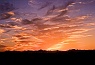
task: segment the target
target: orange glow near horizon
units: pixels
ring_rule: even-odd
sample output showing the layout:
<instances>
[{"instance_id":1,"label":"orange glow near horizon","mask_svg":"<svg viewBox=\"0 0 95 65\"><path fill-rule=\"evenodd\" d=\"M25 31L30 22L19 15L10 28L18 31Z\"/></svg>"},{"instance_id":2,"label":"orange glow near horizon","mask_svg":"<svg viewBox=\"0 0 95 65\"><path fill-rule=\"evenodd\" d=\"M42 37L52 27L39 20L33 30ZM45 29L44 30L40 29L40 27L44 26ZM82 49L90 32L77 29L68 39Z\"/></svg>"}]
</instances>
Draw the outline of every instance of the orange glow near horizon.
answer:
<instances>
[{"instance_id":1,"label":"orange glow near horizon","mask_svg":"<svg viewBox=\"0 0 95 65\"><path fill-rule=\"evenodd\" d=\"M62 33L60 34L57 33L55 34L51 32L52 33L48 33L46 36L42 36L40 35L35 38L34 41L35 41L37 42L33 42L33 40L34 39L30 39L30 41L25 40L27 41L24 40L24 41L16 39L14 40L17 41L16 45L12 47L7 47L4 49L12 51L14 50L18 51L33 50L37 50L41 49L46 50L52 50L50 51L57 50L62 50L77 49L86 49L84 50L89 49L94 49L95 48L95 44L93 43L95 43L94 38L95 40L95 37L93 37L89 35L87 36L89 37L83 37L79 36L77 37L73 35L75 34L72 34L68 37L66 34L63 38ZM21 34L24 38L29 36L26 36L29 34L22 34L24 33ZM92 45L89 44L92 43ZM38 39L38 43L37 41ZM44 41L41 41L42 40Z\"/></svg>"}]
</instances>

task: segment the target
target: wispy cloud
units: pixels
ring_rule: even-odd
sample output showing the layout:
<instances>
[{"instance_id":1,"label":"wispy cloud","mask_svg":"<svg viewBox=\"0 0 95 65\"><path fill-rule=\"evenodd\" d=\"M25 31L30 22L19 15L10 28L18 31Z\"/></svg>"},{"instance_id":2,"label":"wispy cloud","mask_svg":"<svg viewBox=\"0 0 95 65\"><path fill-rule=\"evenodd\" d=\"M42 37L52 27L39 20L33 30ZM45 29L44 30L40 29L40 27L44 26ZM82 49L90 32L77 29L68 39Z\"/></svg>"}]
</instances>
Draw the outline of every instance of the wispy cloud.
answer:
<instances>
[{"instance_id":1,"label":"wispy cloud","mask_svg":"<svg viewBox=\"0 0 95 65\"><path fill-rule=\"evenodd\" d=\"M41 6L38 10L40 10L44 8L49 6L51 3L50 2L46 2L45 4Z\"/></svg>"},{"instance_id":2,"label":"wispy cloud","mask_svg":"<svg viewBox=\"0 0 95 65\"><path fill-rule=\"evenodd\" d=\"M0 29L0 34L1 34L6 31L2 29Z\"/></svg>"},{"instance_id":3,"label":"wispy cloud","mask_svg":"<svg viewBox=\"0 0 95 65\"><path fill-rule=\"evenodd\" d=\"M15 9L14 5L8 2L3 2L2 4L1 2L0 9L0 20L4 20L9 18L14 15L15 15L13 11L12 13L13 9L14 11Z\"/></svg>"}]
</instances>

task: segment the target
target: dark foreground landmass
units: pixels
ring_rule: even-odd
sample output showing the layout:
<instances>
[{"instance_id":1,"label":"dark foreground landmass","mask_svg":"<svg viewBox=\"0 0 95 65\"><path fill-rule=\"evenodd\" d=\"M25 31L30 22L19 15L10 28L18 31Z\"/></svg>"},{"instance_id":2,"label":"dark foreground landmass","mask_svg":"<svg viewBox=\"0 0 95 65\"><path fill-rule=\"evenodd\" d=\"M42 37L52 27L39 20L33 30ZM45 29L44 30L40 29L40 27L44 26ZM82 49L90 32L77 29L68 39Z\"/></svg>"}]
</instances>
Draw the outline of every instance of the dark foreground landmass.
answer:
<instances>
[{"instance_id":1,"label":"dark foreground landmass","mask_svg":"<svg viewBox=\"0 0 95 65\"><path fill-rule=\"evenodd\" d=\"M12 51L0 52L0 64L4 63L2 64L4 65L8 64L12 65L16 64L17 65L21 64L24 65L22 64L27 65L53 65L51 64L55 65L56 64L61 65L66 64L64 65L70 64L70 65L74 64L72 65L76 64L75 65L79 64L83 65L83 64L87 65L86 64L92 65L93 63L95 65L95 50L76 50L72 49L74 50L62 51L57 51L59 50L55 51L47 51L43 50L33 51L25 51L21 52L17 51Z\"/></svg>"}]
</instances>

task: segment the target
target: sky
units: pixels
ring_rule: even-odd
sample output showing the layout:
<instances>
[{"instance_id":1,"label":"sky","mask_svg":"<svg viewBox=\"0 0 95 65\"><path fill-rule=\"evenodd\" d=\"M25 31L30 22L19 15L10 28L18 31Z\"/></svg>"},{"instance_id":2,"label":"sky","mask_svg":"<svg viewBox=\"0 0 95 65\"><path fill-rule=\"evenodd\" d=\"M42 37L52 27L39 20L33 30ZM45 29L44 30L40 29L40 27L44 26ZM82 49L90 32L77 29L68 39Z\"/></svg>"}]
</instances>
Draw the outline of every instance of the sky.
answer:
<instances>
[{"instance_id":1,"label":"sky","mask_svg":"<svg viewBox=\"0 0 95 65\"><path fill-rule=\"evenodd\" d=\"M91 50L95 49L95 0L0 0L0 51L7 51L5 50L14 51L14 50L17 51L36 50L41 50L39 49L46 50L67 50L72 49L87 50Z\"/></svg>"}]
</instances>

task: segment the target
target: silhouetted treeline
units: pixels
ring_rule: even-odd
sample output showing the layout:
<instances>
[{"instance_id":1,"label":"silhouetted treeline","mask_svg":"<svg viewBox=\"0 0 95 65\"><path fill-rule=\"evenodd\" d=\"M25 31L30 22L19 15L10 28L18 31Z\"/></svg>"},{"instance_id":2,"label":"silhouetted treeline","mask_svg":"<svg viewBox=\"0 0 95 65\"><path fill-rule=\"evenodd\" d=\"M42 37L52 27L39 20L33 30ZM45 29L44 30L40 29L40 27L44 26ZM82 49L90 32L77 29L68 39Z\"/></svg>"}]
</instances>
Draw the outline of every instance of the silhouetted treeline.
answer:
<instances>
[{"instance_id":1,"label":"silhouetted treeline","mask_svg":"<svg viewBox=\"0 0 95 65\"><path fill-rule=\"evenodd\" d=\"M78 50L72 49L74 50L62 51L57 50L55 51L48 51L44 50L32 51L22 51L24 52L18 51L11 51L1 52L0 55L0 63L7 64L19 64L17 65L22 64L33 65L31 64L39 65L37 64L42 65L47 65L56 64L60 65L63 64L67 64L65 65L69 64L72 65L70 64L75 64L75 65L79 64L83 65L83 64L87 65L85 64L91 64L89 65L95 64L95 50Z\"/></svg>"}]
</instances>

